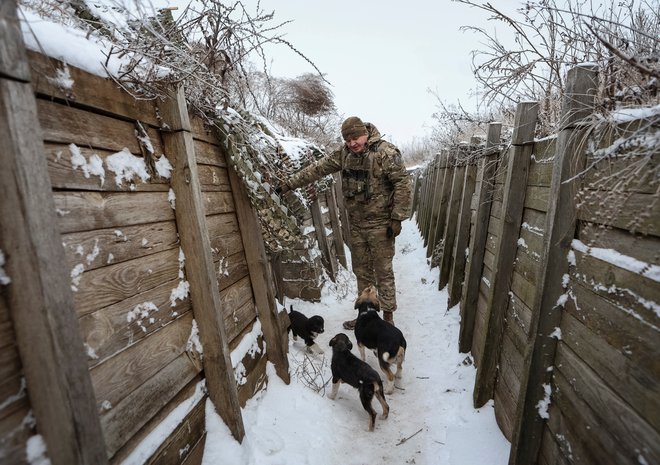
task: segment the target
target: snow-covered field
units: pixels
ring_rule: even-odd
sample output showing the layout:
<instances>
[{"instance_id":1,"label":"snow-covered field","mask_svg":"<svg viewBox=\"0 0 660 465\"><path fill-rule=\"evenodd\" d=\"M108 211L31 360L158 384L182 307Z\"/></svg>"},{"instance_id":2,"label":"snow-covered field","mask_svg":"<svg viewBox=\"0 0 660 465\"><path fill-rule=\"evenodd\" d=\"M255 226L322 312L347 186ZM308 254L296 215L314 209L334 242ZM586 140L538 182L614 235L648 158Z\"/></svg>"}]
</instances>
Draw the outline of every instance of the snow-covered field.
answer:
<instances>
[{"instance_id":1,"label":"snow-covered field","mask_svg":"<svg viewBox=\"0 0 660 465\"><path fill-rule=\"evenodd\" d=\"M339 332L346 332L355 344L354 333L342 329L341 322L354 318L355 279L352 273L342 269L336 284L326 285L320 304L289 299L285 304L309 316L317 314L325 318L325 332L316 340L326 353L307 355L303 340L289 342L289 359L292 382L287 386L277 377L269 364L269 387L251 399L244 410L246 436L241 445L235 441L220 418L207 402L207 436L203 463L207 465L226 464L238 465L301 464L319 465L383 463L388 464L498 465L507 463L510 445L496 425L492 402L477 410L472 408L472 390L476 371L468 355L458 353L459 314L458 307L447 309L447 293L437 289L437 269L429 270L422 239L414 221L406 221L398 239L394 266L397 283L398 310L395 314L395 322L407 338L408 346L403 375L393 394L386 396L391 410L388 420L377 419L374 433L367 432L367 415L360 403L357 390L342 383L336 400L332 401L327 396L331 389L329 340ZM377 359L368 351L366 360L377 369ZM374 408L380 414L380 406L374 399Z\"/></svg>"}]
</instances>

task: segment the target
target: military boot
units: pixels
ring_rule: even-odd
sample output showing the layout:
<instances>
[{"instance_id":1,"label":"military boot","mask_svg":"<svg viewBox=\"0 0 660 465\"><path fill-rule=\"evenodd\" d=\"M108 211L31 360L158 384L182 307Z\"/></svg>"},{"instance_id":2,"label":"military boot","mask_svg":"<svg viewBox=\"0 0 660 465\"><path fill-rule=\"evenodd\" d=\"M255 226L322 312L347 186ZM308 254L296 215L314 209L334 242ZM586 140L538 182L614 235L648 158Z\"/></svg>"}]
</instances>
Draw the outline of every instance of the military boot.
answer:
<instances>
[{"instance_id":1,"label":"military boot","mask_svg":"<svg viewBox=\"0 0 660 465\"><path fill-rule=\"evenodd\" d=\"M393 325L394 326L393 316L393 312L389 311L384 311L383 314L383 320Z\"/></svg>"}]
</instances>

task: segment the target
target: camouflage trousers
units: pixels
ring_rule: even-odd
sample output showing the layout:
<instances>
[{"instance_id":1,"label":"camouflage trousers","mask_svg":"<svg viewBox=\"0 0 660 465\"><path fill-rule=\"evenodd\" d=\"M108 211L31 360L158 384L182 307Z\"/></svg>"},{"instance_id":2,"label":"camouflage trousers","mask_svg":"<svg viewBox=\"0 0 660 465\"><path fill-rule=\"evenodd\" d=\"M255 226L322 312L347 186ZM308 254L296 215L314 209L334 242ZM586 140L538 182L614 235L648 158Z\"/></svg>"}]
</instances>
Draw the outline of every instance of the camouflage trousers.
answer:
<instances>
[{"instance_id":1,"label":"camouflage trousers","mask_svg":"<svg viewBox=\"0 0 660 465\"><path fill-rule=\"evenodd\" d=\"M392 264L395 251L395 239L386 237L386 226L371 228L361 228L351 225L350 232L350 245L352 260L352 268L357 278L358 294L370 284L374 284L378 290L381 310L386 311L395 311L397 307L394 273Z\"/></svg>"}]
</instances>

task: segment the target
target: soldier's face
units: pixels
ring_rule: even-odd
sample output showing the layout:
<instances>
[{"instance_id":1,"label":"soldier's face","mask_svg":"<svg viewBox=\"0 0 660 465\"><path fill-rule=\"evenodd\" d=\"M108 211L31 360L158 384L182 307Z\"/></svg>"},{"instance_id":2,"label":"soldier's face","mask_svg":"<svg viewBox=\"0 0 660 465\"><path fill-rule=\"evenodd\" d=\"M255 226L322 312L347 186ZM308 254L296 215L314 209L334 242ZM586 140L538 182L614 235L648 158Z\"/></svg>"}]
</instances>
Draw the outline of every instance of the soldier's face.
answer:
<instances>
[{"instance_id":1,"label":"soldier's face","mask_svg":"<svg viewBox=\"0 0 660 465\"><path fill-rule=\"evenodd\" d=\"M358 154L363 152L366 146L368 138L368 135L364 134L356 138L352 138L345 141L346 145L352 153Z\"/></svg>"}]
</instances>

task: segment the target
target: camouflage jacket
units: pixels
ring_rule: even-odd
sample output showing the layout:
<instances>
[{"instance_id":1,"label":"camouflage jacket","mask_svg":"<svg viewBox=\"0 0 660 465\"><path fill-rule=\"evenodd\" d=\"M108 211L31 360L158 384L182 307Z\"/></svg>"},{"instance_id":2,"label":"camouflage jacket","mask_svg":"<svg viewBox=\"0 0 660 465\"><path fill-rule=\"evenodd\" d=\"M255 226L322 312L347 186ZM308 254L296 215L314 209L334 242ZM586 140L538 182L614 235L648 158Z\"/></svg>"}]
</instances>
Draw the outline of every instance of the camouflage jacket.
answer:
<instances>
[{"instance_id":1,"label":"camouflage jacket","mask_svg":"<svg viewBox=\"0 0 660 465\"><path fill-rule=\"evenodd\" d=\"M306 167L295 174L287 181L288 186L293 189L303 186L332 173L341 172L343 197L351 224L360 227L372 227L388 225L391 219L404 220L409 216L412 189L410 178L403 163L400 151L392 144L382 139L378 130L370 123L366 123L369 137L366 151L361 154L353 154L345 146L313 164Z\"/></svg>"}]
</instances>

